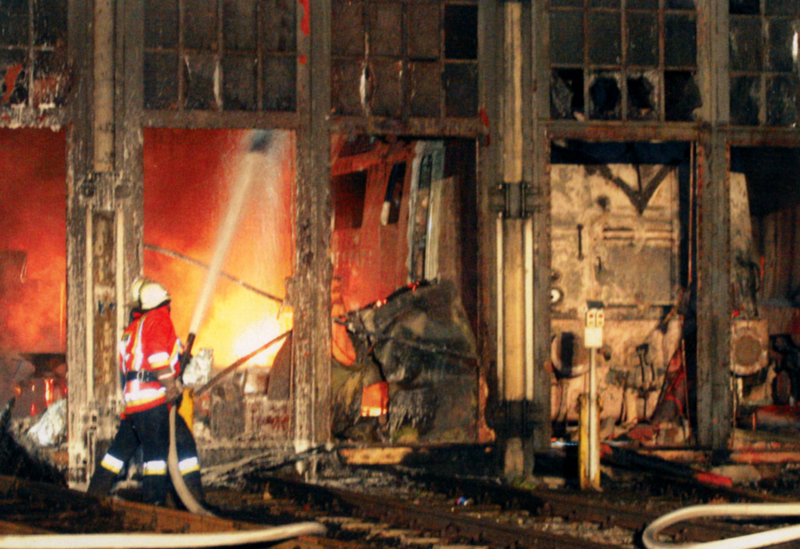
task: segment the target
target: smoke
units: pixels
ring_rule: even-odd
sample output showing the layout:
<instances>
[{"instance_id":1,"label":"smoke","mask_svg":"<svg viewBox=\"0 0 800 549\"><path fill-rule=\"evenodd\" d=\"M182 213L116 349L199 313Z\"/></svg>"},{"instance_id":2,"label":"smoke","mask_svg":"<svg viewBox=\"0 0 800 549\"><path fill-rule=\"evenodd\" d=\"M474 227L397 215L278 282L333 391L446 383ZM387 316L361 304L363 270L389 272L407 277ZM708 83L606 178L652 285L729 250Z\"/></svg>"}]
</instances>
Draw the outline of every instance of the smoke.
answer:
<instances>
[{"instance_id":1,"label":"smoke","mask_svg":"<svg viewBox=\"0 0 800 549\"><path fill-rule=\"evenodd\" d=\"M64 131L55 132L48 129L0 129L0 195L3 199L0 203L0 351L7 353L24 352L65 352L66 219L66 141Z\"/></svg>"},{"instance_id":2,"label":"smoke","mask_svg":"<svg viewBox=\"0 0 800 549\"><path fill-rule=\"evenodd\" d=\"M293 243L292 230L292 192L294 176L294 136L288 131L262 132L219 130L170 130L148 129L145 133L144 243L172 250L194 259L276 296L285 295L284 281L291 273ZM213 348L215 365L223 366L270 339L291 324L291 318L278 317L280 304L260 296L205 269L147 249L144 258L145 274L164 283L172 295L172 314L179 336L185 340L189 333L196 333L194 349ZM243 337L253 342L249 350L239 341Z\"/></svg>"}]
</instances>

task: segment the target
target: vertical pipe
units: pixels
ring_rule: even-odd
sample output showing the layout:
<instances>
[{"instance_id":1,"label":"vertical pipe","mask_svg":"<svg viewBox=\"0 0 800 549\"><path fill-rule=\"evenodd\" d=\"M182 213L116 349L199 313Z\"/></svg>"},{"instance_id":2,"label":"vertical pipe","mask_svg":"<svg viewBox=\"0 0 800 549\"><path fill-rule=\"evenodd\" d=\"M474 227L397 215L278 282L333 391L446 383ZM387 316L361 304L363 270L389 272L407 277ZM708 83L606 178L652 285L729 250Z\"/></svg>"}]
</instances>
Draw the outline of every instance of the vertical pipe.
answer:
<instances>
[{"instance_id":1,"label":"vertical pipe","mask_svg":"<svg viewBox=\"0 0 800 549\"><path fill-rule=\"evenodd\" d=\"M94 123L93 127L94 149L93 163L95 172L102 173L109 173L114 171L114 81L113 77L114 41L114 17L113 0L94 0L94 53L93 57L94 63L93 83L94 87Z\"/></svg>"},{"instance_id":2,"label":"vertical pipe","mask_svg":"<svg viewBox=\"0 0 800 549\"><path fill-rule=\"evenodd\" d=\"M497 372L498 398L505 401L505 337L504 324L505 320L504 303L504 294L505 290L504 281L504 241L503 234L504 226L502 213L498 213L495 224L496 228L496 253L497 257L496 266L496 270L497 294L496 298L497 314Z\"/></svg>"},{"instance_id":3,"label":"vertical pipe","mask_svg":"<svg viewBox=\"0 0 800 549\"><path fill-rule=\"evenodd\" d=\"M86 329L85 335L86 357L85 363L86 369L86 387L87 403L94 398L94 343L93 339L94 333L94 286L92 278L93 267L93 218L91 209L87 208L86 212L85 227L86 253L85 258L86 262L85 293Z\"/></svg>"},{"instance_id":4,"label":"vertical pipe","mask_svg":"<svg viewBox=\"0 0 800 549\"><path fill-rule=\"evenodd\" d=\"M524 314L525 330L524 339L525 343L524 372L525 387L524 396L526 401L534 401L534 370L535 366L534 355L534 324L533 320L534 312L534 287L533 276L534 264L533 254L534 242L533 219L527 217L524 221L524 285L525 305Z\"/></svg>"},{"instance_id":5,"label":"vertical pipe","mask_svg":"<svg viewBox=\"0 0 800 549\"><path fill-rule=\"evenodd\" d=\"M589 351L590 366L588 383L589 385L588 392L581 394L580 403L579 448L579 473L581 490L600 489L599 465L600 461L599 442L599 411L597 399L596 358L596 348L590 346Z\"/></svg>"}]
</instances>

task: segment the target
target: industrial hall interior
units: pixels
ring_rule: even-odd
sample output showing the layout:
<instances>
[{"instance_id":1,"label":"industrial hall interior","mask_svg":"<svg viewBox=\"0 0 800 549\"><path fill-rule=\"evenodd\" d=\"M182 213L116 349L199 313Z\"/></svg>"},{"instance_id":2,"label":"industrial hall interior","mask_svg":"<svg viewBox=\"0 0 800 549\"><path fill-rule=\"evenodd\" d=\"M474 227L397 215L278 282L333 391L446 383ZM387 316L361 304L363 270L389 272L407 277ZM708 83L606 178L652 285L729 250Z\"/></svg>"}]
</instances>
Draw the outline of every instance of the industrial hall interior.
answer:
<instances>
[{"instance_id":1,"label":"industrial hall interior","mask_svg":"<svg viewBox=\"0 0 800 549\"><path fill-rule=\"evenodd\" d=\"M156 282L166 290L180 350L178 379L192 405L190 425L203 473L252 456L281 455L312 479L321 453L336 452L350 463L416 460L476 449L499 478L513 482L534 477L559 454L583 487L598 487L607 460L642 459L760 479L775 478L800 462L800 1L777 0L0 0L0 227L0 438L16 438L20 450L52 466L70 489L86 490L119 429L126 379L119 360L136 280Z\"/></svg>"}]
</instances>

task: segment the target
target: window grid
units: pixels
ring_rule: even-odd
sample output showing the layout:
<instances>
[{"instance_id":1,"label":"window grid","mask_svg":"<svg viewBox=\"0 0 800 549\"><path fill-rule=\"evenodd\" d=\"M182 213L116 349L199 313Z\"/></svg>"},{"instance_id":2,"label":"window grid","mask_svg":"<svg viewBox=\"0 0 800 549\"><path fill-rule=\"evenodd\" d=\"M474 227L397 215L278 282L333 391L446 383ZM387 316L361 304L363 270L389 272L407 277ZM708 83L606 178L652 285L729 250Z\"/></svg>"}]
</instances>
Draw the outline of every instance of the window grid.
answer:
<instances>
[{"instance_id":1,"label":"window grid","mask_svg":"<svg viewBox=\"0 0 800 549\"><path fill-rule=\"evenodd\" d=\"M0 68L5 89L0 96L0 110L13 106L34 107L60 106L65 103L71 84L71 78L67 60L67 0L20 0L8 3L0 22Z\"/></svg>"},{"instance_id":2,"label":"window grid","mask_svg":"<svg viewBox=\"0 0 800 549\"><path fill-rule=\"evenodd\" d=\"M473 0L446 1L438 0L355 0L332 3L332 111L334 115L380 117L402 120L413 118L477 118L477 3Z\"/></svg>"},{"instance_id":3,"label":"window grid","mask_svg":"<svg viewBox=\"0 0 800 549\"><path fill-rule=\"evenodd\" d=\"M551 91L551 117L557 119L597 120L674 121L692 120L699 103L699 93L695 79L697 72L696 50L697 16L694 0L549 0ZM680 96L686 97L689 89L697 100L687 104L677 101Z\"/></svg>"},{"instance_id":4,"label":"window grid","mask_svg":"<svg viewBox=\"0 0 800 549\"><path fill-rule=\"evenodd\" d=\"M797 74L800 67L797 51L800 34L800 3L765 0L731 0L729 44L731 55L730 70L731 88L731 125L751 126L796 127L800 110L800 79Z\"/></svg>"},{"instance_id":5,"label":"window grid","mask_svg":"<svg viewBox=\"0 0 800 549\"><path fill-rule=\"evenodd\" d=\"M294 14L296 7L293 0L145 0L145 108L154 109L232 111L293 111L296 103L295 90L296 48Z\"/></svg>"}]
</instances>

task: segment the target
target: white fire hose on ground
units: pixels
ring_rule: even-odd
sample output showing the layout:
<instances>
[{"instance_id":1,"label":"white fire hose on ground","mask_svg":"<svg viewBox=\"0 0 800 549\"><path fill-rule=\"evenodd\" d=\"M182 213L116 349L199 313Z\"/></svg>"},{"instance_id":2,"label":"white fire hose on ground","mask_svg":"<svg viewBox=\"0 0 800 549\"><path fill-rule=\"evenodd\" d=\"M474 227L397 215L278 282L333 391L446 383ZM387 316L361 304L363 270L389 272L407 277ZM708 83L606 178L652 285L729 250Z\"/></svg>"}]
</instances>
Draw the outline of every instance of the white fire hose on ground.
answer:
<instances>
[{"instance_id":1,"label":"white fire hose on ground","mask_svg":"<svg viewBox=\"0 0 800 549\"><path fill-rule=\"evenodd\" d=\"M789 526L741 536L708 542L673 543L659 540L659 534L669 527L687 520L716 517L734 518L753 517L800 517L800 503L745 503L743 504L712 504L691 506L668 513L653 521L643 532L642 540L647 549L752 549L780 544L800 539L800 525Z\"/></svg>"},{"instance_id":2,"label":"white fire hose on ground","mask_svg":"<svg viewBox=\"0 0 800 549\"><path fill-rule=\"evenodd\" d=\"M230 532L164 533L144 533L72 534L14 535L0 536L0 549L96 549L112 547L116 549L168 549L214 547L225 547L261 543L270 543L307 535L321 535L326 533L325 525L315 522L302 522L293 524L254 530L242 530Z\"/></svg>"}]
</instances>

